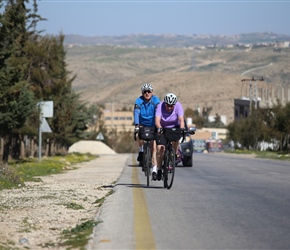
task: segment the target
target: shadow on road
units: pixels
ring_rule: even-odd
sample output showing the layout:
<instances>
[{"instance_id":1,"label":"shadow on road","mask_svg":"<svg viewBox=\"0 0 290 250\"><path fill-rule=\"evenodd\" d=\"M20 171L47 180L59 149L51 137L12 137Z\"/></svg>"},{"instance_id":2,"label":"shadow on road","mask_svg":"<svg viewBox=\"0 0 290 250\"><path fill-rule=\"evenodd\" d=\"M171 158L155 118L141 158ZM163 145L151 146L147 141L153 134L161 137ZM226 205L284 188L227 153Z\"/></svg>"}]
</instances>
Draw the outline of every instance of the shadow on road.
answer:
<instances>
[{"instance_id":1,"label":"shadow on road","mask_svg":"<svg viewBox=\"0 0 290 250\"><path fill-rule=\"evenodd\" d=\"M141 169L141 166L134 164L136 165L126 165L129 167L140 167Z\"/></svg>"},{"instance_id":2,"label":"shadow on road","mask_svg":"<svg viewBox=\"0 0 290 250\"><path fill-rule=\"evenodd\" d=\"M163 186L163 183L159 183L162 184L162 186L149 186L148 188L146 184L140 184L124 183L118 183L114 186L125 186L131 188L144 188L148 189L146 188L153 189L159 189L163 188L161 189L165 188Z\"/></svg>"}]
</instances>

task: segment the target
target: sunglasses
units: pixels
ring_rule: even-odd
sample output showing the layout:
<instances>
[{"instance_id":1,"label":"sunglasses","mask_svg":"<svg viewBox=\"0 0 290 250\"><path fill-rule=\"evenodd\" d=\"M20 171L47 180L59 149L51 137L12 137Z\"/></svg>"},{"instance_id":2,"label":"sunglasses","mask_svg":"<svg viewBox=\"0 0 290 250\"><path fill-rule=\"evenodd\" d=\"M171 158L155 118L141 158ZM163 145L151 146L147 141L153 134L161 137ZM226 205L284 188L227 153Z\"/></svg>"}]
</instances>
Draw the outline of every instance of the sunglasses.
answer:
<instances>
[{"instance_id":1,"label":"sunglasses","mask_svg":"<svg viewBox=\"0 0 290 250\"><path fill-rule=\"evenodd\" d=\"M171 108L175 106L174 105L170 105L166 103L166 106Z\"/></svg>"},{"instance_id":2,"label":"sunglasses","mask_svg":"<svg viewBox=\"0 0 290 250\"><path fill-rule=\"evenodd\" d=\"M152 91L148 90L146 90L141 93L145 94L148 93L152 93Z\"/></svg>"}]
</instances>

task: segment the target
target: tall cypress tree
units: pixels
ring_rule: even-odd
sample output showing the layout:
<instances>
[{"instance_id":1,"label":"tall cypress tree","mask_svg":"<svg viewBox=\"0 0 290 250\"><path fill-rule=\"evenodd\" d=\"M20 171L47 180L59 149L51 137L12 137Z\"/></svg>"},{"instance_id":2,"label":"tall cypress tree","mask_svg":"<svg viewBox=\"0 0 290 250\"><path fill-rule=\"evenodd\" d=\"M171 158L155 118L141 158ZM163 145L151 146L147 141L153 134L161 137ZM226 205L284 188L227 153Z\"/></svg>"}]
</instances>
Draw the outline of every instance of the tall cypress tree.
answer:
<instances>
[{"instance_id":1,"label":"tall cypress tree","mask_svg":"<svg viewBox=\"0 0 290 250\"><path fill-rule=\"evenodd\" d=\"M73 138L80 138L85 129L89 118L84 104L79 101L79 96L72 91L72 82L76 76L69 78L69 73L66 68L65 58L66 54L63 44L64 40L64 35L55 36L40 36L41 31L36 31L36 25L38 21L43 20L37 13L37 7L36 0L33 1L33 11L25 7L29 0L7 0L4 13L0 15L0 96L1 100L0 107L0 136L5 139L5 149L3 157L3 161L7 161L12 152L12 141L21 140L21 133L35 135L37 131L39 118L36 108L36 102L50 100L54 101L55 106L54 109L55 117L49 121L53 131L49 136L61 146L69 146ZM13 156L17 158L20 151L16 149ZM3 1L0 0L0 8Z\"/></svg>"},{"instance_id":2,"label":"tall cypress tree","mask_svg":"<svg viewBox=\"0 0 290 250\"><path fill-rule=\"evenodd\" d=\"M25 6L25 0L14 1L10 0L6 4L4 13L1 15L0 38L0 97L1 101L0 106L0 134L5 140L4 153L2 159L4 162L8 161L8 157L11 149L11 145L15 129L18 129L24 125L28 116L30 115L34 104L33 95L29 87L29 83L26 79L26 58L24 50L25 44L27 40L27 31L26 27L27 21L27 10Z\"/></svg>"}]
</instances>

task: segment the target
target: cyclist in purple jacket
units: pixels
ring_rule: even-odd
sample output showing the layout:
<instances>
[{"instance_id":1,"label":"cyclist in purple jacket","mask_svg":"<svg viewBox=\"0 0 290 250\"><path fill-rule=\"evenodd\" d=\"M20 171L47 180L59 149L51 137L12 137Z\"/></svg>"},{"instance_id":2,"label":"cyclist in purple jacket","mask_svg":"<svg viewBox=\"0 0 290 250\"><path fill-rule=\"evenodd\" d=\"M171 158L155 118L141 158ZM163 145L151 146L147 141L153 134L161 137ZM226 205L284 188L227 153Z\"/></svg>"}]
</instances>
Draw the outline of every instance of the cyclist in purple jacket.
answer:
<instances>
[{"instance_id":1,"label":"cyclist in purple jacket","mask_svg":"<svg viewBox=\"0 0 290 250\"><path fill-rule=\"evenodd\" d=\"M181 103L177 101L176 95L172 93L169 93L164 97L164 101L160 103L157 107L155 115L155 125L158 132L156 137L157 149L157 166L158 170L156 174L156 169L152 169L155 170L152 174L153 180L155 174L157 180L161 180L162 171L161 173L162 165L162 161L165 149L166 141L164 134L161 133L162 128L174 128L174 127L183 129L185 128L184 117L184 113L183 108ZM174 145L175 152L178 154L179 140Z\"/></svg>"}]
</instances>

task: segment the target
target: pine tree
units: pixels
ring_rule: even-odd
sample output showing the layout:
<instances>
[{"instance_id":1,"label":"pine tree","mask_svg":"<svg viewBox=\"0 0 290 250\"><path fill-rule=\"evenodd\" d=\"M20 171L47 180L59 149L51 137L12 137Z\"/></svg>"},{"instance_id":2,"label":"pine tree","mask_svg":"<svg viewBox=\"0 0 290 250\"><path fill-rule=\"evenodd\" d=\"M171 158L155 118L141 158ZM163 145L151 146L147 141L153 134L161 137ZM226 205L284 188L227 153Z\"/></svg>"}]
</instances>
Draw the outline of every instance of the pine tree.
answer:
<instances>
[{"instance_id":1,"label":"pine tree","mask_svg":"<svg viewBox=\"0 0 290 250\"><path fill-rule=\"evenodd\" d=\"M30 75L29 77L31 85L36 97L40 100L46 101L50 100L54 102L54 117L48 121L52 130L52 134L45 134L43 139L49 139L49 148L62 148L65 150L74 142L80 138L83 138L84 131L87 129L87 125L89 121L89 117L85 104L80 102L79 95L75 94L72 89L72 83L76 76L70 77L70 73L67 69L66 61L66 54L63 43L64 43L64 37L61 33L59 36L46 36L40 38L37 44L32 43L30 46L31 53L29 53L30 63ZM52 152L48 148L49 154Z\"/></svg>"}]
</instances>

